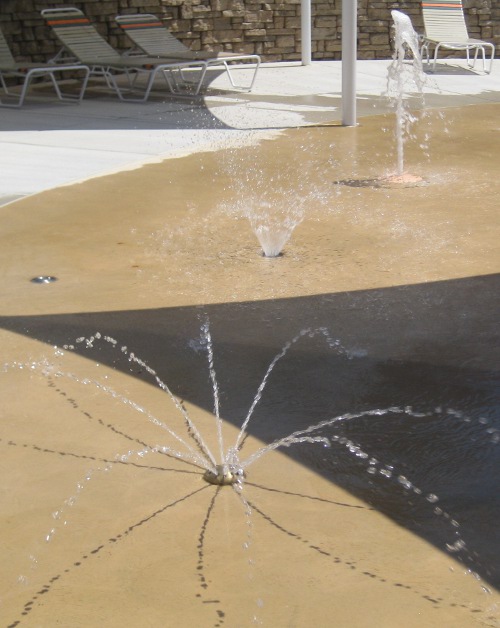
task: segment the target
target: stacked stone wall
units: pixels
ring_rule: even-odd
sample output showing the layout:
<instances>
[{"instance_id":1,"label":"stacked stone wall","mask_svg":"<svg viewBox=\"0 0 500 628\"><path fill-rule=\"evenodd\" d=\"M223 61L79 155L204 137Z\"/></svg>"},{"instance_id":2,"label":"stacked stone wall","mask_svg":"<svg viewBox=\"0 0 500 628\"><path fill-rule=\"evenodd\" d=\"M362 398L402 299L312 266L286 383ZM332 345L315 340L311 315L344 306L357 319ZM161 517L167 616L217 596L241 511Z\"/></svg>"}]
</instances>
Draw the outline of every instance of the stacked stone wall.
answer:
<instances>
[{"instance_id":1,"label":"stacked stone wall","mask_svg":"<svg viewBox=\"0 0 500 628\"><path fill-rule=\"evenodd\" d=\"M57 52L59 47L40 17L40 10L57 6L74 6L83 10L112 45L120 50L128 48L127 38L119 30L113 21L114 15L128 13L153 13L162 18L167 26L185 43L195 50L230 51L260 54L265 61L298 60L301 56L301 33L300 0L286 0L282 2L259 2L255 0L91 0L69 4L41 2L37 0L0 0L0 25L16 57L33 61L45 61ZM391 39L392 31L391 10L396 9L409 15L417 32L423 32L420 0L387 1L358 0L358 57L362 59L386 59L392 55ZM341 14L342 0L312 0L312 59L341 59ZM470 36L493 42L500 52L500 0L463 0Z\"/></svg>"}]
</instances>

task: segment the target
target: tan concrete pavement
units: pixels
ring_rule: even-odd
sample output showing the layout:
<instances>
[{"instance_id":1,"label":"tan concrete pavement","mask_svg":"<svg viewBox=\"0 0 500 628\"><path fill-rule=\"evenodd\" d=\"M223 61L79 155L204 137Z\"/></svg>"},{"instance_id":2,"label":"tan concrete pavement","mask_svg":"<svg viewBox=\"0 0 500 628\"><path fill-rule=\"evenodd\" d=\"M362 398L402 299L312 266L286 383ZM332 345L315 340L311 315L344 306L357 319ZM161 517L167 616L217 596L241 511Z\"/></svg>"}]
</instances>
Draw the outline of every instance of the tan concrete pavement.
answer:
<instances>
[{"instance_id":1,"label":"tan concrete pavement","mask_svg":"<svg viewBox=\"0 0 500 628\"><path fill-rule=\"evenodd\" d=\"M233 144L251 143L260 138L278 134L284 128L341 121L341 62L324 61L305 66L296 63L262 64L253 93L247 94L229 91L226 76L215 74L206 95L194 100L179 100L158 92L145 104L120 103L115 96L91 86L82 105L62 104L45 94L29 100L21 110L1 109L0 121L0 204L40 191L181 154L214 149ZM468 70L463 60L441 62L436 73L427 75L425 107L438 108L500 101L500 64L494 64L490 75ZM389 103L385 94L389 61L358 61L357 68L358 113L360 117L389 111Z\"/></svg>"}]
</instances>

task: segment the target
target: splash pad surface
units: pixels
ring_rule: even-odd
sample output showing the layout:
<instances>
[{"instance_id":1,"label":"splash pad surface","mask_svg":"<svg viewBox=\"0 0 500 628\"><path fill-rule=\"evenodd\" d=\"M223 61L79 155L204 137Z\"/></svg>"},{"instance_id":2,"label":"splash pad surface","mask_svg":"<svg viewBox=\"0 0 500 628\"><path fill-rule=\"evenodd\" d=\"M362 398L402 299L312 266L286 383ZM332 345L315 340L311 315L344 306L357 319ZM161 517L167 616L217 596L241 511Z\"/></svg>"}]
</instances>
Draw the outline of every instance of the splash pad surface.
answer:
<instances>
[{"instance_id":1,"label":"splash pad surface","mask_svg":"<svg viewBox=\"0 0 500 628\"><path fill-rule=\"evenodd\" d=\"M390 173L391 156L390 117L366 119L357 130L328 127L292 131L255 149L192 156L48 192L4 208L1 262L3 276L2 331L3 362L47 361L80 378L44 376L37 370L9 368L1 376L2 403L1 434L3 490L1 610L9 625L165 625L287 625L498 626L498 541L492 532L499 506L492 480L499 465L494 375L497 365L495 290L498 286L496 154L490 137L499 131L496 105L448 111L445 122L432 111L420 126L432 135L429 162L408 145L408 167L429 184L409 190L337 185L335 181L372 179ZM274 370L250 425L243 451L250 453L275 438L344 412L408 404L433 416L362 419L327 431L332 446L308 445L271 452L248 469L241 501L232 488L207 485L198 469L159 453L128 455L160 443L164 434L131 407L107 396L84 378L112 387L181 432L184 426L171 403L119 349L124 345L152 366L184 402L210 446L216 449L211 392L199 330L202 316L210 317L226 442L232 443L271 359L301 330L326 326L343 350L331 349L318 337L300 339ZM315 148L301 176L323 191L329 180L330 202L311 203L279 259L264 260L248 223L227 211L235 195L235 179L260 157L264 188L286 157L291 189L298 177L303 145ZM86 349L55 355L55 349L98 331L118 339L118 350ZM59 281L46 285L31 284L30 277L55 275ZM458 529L472 557L453 547ZM368 460L348 451L358 443ZM412 481L409 489L398 480L399 475Z\"/></svg>"}]
</instances>

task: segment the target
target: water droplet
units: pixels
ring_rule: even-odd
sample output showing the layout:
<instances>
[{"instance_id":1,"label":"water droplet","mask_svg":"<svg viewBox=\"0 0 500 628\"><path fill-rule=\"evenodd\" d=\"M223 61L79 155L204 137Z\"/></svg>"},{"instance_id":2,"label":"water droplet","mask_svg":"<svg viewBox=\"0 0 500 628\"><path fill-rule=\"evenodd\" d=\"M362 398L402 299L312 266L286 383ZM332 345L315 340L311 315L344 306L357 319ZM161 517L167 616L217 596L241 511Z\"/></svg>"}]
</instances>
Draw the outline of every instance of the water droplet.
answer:
<instances>
[{"instance_id":1,"label":"water droplet","mask_svg":"<svg viewBox=\"0 0 500 628\"><path fill-rule=\"evenodd\" d=\"M412 487L412 483L404 476L401 475L397 477L399 483L406 489L411 489Z\"/></svg>"},{"instance_id":2,"label":"water droplet","mask_svg":"<svg viewBox=\"0 0 500 628\"><path fill-rule=\"evenodd\" d=\"M47 534L45 538L46 542L50 542L51 540L55 534L56 531L53 527L53 530L52 528L48 534Z\"/></svg>"},{"instance_id":3,"label":"water droplet","mask_svg":"<svg viewBox=\"0 0 500 628\"><path fill-rule=\"evenodd\" d=\"M450 552L457 552L465 548L466 547L465 543L461 538L454 543L452 544L446 544L446 549ZM468 572L472 573L470 570Z\"/></svg>"}]
</instances>

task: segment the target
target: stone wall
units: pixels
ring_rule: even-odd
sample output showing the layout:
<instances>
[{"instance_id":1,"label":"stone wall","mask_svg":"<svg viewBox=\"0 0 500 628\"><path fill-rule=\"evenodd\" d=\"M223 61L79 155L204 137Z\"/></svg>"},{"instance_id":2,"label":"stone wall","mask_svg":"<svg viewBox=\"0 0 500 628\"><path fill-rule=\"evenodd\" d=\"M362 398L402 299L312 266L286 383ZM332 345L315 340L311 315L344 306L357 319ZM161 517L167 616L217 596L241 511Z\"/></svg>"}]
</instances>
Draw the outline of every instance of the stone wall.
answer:
<instances>
[{"instance_id":1,"label":"stone wall","mask_svg":"<svg viewBox=\"0 0 500 628\"><path fill-rule=\"evenodd\" d=\"M257 53L267 61L300 59L300 0L286 0L282 2L260 2L253 0L89 0L67 4L42 2L37 0L0 0L0 25L16 57L36 61L43 61L55 54L58 46L40 18L41 9L57 6L75 6L83 10L112 45L120 49L127 48L127 39L114 24L113 17L120 13L153 13L161 17L172 31L192 49L222 50ZM398 9L409 15L417 32L422 32L422 21L419 0L388 1L358 0L358 57L364 59L382 59L391 57L391 9ZM312 0L313 32L312 50L314 59L339 59L341 54L341 0ZM470 36L494 42L500 52L500 0L463 0Z\"/></svg>"}]
</instances>

